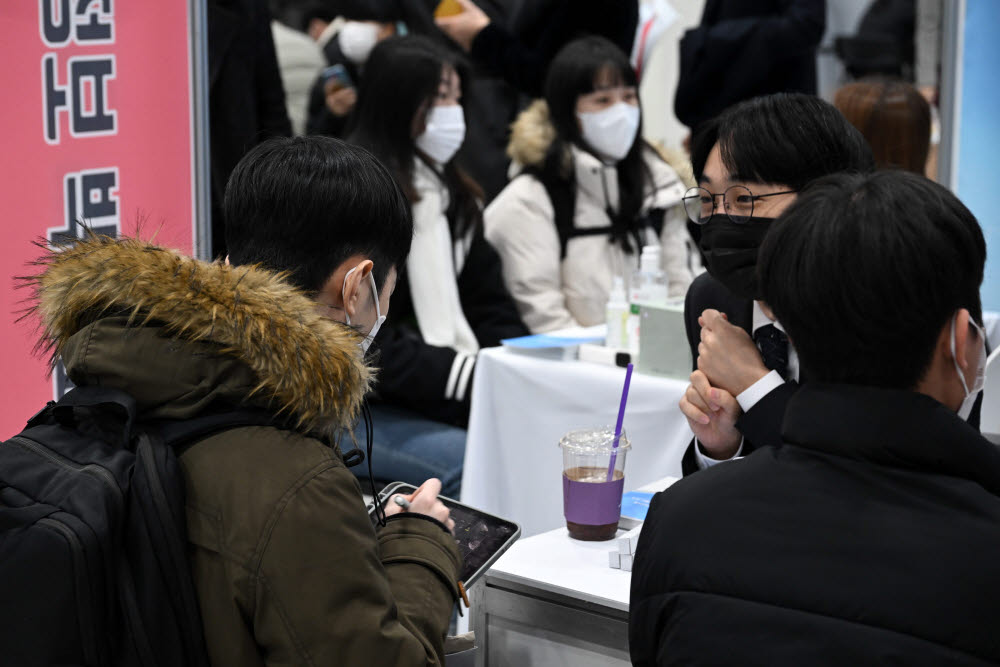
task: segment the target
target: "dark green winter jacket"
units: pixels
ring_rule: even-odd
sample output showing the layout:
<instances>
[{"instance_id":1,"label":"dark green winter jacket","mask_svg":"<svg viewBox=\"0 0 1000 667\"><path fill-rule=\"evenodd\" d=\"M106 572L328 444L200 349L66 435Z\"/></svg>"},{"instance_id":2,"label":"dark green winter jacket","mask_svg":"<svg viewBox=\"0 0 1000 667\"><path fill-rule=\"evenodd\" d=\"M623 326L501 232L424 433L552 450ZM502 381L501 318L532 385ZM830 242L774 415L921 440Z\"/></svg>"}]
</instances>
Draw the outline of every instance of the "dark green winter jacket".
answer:
<instances>
[{"instance_id":1,"label":"dark green winter jacket","mask_svg":"<svg viewBox=\"0 0 1000 667\"><path fill-rule=\"evenodd\" d=\"M134 395L145 417L184 419L212 410L252 405L293 417L297 430L245 426L214 435L188 448L180 458L186 483L188 536L191 562L211 661L219 667L317 665L438 665L443 663L443 641L456 595L460 556L452 536L438 523L411 515L392 517L384 529L373 529L357 482L344 463L339 449L307 434L337 434L351 425L373 373L364 363L354 331L319 316L311 300L277 276L264 270L205 263L134 240L91 239L49 257L38 281L39 309L48 340L63 358L70 378L77 384L116 387Z\"/></svg>"}]
</instances>

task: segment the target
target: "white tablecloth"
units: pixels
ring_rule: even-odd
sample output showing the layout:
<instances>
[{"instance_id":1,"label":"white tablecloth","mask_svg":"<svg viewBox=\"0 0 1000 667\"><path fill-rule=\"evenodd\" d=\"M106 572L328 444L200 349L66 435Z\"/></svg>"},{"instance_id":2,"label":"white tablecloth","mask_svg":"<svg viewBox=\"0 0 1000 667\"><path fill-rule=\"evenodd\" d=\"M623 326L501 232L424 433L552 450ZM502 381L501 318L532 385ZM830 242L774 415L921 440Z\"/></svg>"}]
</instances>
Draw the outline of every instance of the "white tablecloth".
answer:
<instances>
[{"instance_id":1,"label":"white tablecloth","mask_svg":"<svg viewBox=\"0 0 1000 667\"><path fill-rule=\"evenodd\" d=\"M624 369L575 361L553 361L496 348L480 352L474 383L461 498L463 502L520 523L525 537L565 526L562 511L562 455L557 442L570 429L614 424L625 374ZM689 428L677 405L687 386L687 381L633 374L624 427L633 446L626 462L625 490L633 490L664 477L681 475L680 460L692 436Z\"/></svg>"}]
</instances>

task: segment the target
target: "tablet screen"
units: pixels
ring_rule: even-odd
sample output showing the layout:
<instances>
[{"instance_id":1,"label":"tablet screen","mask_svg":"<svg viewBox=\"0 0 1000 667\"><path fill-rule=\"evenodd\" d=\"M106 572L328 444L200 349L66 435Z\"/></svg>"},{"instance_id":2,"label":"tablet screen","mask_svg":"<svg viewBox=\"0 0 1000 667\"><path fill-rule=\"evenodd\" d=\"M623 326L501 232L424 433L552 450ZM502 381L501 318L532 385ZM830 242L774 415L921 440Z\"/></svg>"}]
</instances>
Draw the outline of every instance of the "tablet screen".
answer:
<instances>
[{"instance_id":1,"label":"tablet screen","mask_svg":"<svg viewBox=\"0 0 1000 667\"><path fill-rule=\"evenodd\" d=\"M519 525L459 503L448 498L440 497L441 502L449 509L451 518L455 523L454 533L463 561L460 579L467 587L479 576L513 543L520 532ZM416 490L413 486L401 484L392 484L379 495L383 500L392 495L399 494L408 495Z\"/></svg>"},{"instance_id":2,"label":"tablet screen","mask_svg":"<svg viewBox=\"0 0 1000 667\"><path fill-rule=\"evenodd\" d=\"M476 573L490 562L492 557L497 554L518 531L518 527L514 524L480 512L468 507L454 504L446 500L444 504L449 507L455 526L454 533L463 557L463 564L460 581L471 583L472 578Z\"/></svg>"}]
</instances>

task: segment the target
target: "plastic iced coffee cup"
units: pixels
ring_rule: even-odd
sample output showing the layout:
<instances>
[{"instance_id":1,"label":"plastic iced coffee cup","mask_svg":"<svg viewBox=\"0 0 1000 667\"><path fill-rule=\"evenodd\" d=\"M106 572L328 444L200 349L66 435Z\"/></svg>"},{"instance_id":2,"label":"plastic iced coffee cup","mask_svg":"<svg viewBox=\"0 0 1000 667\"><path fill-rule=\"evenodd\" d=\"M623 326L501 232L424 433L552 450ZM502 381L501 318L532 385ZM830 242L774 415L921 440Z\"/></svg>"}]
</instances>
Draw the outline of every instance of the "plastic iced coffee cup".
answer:
<instances>
[{"instance_id":1,"label":"plastic iced coffee cup","mask_svg":"<svg viewBox=\"0 0 1000 667\"><path fill-rule=\"evenodd\" d=\"M614 449L614 429L607 427L575 430L567 433L559 443L563 453L563 478L564 514L570 537L581 540L592 541L610 540L615 536L619 522L624 481L624 469L626 456L632 445L623 431L617 449ZM612 456L615 452L611 478L609 482L609 470L612 466Z\"/></svg>"}]
</instances>

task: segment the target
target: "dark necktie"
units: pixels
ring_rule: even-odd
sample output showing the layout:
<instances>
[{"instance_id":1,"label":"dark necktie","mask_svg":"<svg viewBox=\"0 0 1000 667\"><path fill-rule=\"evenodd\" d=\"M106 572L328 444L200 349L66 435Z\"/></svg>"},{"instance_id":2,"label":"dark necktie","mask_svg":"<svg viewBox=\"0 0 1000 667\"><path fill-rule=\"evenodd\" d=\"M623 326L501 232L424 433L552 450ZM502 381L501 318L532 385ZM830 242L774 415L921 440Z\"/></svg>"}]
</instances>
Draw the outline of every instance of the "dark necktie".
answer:
<instances>
[{"instance_id":1,"label":"dark necktie","mask_svg":"<svg viewBox=\"0 0 1000 667\"><path fill-rule=\"evenodd\" d=\"M768 369L777 371L783 379L788 380L789 346L787 335L771 323L756 330L753 334L753 339L761 353L764 364Z\"/></svg>"}]
</instances>

